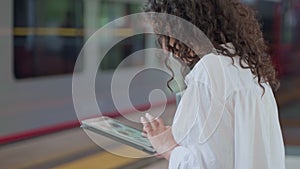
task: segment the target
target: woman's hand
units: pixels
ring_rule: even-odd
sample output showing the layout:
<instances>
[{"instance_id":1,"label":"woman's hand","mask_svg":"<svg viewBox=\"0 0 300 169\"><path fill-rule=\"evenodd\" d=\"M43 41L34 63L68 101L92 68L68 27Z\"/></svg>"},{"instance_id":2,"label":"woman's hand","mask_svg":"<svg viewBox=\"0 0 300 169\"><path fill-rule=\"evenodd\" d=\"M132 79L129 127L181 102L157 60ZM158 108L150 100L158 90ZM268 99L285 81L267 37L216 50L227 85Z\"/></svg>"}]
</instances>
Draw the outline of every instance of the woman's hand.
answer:
<instances>
[{"instance_id":1,"label":"woman's hand","mask_svg":"<svg viewBox=\"0 0 300 169\"><path fill-rule=\"evenodd\" d=\"M155 118L151 115L147 113L145 119L145 117L141 117L141 122L143 125L143 136L147 137L158 154L161 155L168 160L169 160L171 153L174 148L178 146L172 134L171 127L169 126L165 126L163 120L160 118Z\"/></svg>"}]
</instances>

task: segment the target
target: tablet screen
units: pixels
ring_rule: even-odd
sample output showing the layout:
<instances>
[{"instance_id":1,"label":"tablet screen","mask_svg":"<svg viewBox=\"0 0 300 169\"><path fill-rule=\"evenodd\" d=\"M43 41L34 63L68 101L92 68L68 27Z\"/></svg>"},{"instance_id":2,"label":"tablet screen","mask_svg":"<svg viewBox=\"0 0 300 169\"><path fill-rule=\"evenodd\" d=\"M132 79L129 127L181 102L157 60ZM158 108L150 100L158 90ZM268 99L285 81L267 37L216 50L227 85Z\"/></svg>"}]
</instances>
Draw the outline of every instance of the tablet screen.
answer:
<instances>
[{"instance_id":1,"label":"tablet screen","mask_svg":"<svg viewBox=\"0 0 300 169\"><path fill-rule=\"evenodd\" d=\"M83 121L83 124L85 121L86 125L87 125L95 128L108 133L122 138L126 138L133 141L133 142L137 142L146 146L151 147L151 144L147 138L145 138L141 135L141 131L132 127L125 125L120 122L110 118L106 117L101 117L103 118L99 118Z\"/></svg>"}]
</instances>

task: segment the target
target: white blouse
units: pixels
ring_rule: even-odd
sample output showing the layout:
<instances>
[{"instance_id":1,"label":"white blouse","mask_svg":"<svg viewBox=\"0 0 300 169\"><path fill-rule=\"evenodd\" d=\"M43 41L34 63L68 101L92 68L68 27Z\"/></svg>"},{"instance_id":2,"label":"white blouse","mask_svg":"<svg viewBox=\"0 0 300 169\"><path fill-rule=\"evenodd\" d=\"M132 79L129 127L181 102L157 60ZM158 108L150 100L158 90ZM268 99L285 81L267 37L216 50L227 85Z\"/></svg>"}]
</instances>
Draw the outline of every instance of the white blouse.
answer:
<instances>
[{"instance_id":1,"label":"white blouse","mask_svg":"<svg viewBox=\"0 0 300 169\"><path fill-rule=\"evenodd\" d=\"M172 132L175 140L180 145L172 151L169 163L169 169L285 169L285 159L284 146L278 116L278 112L276 102L272 91L269 85L263 84L265 91L264 96L262 89L249 69L243 69L239 64L239 57L235 57L233 66L231 58L211 53L202 58L185 78L187 88L180 101L176 112L172 126Z\"/></svg>"}]
</instances>

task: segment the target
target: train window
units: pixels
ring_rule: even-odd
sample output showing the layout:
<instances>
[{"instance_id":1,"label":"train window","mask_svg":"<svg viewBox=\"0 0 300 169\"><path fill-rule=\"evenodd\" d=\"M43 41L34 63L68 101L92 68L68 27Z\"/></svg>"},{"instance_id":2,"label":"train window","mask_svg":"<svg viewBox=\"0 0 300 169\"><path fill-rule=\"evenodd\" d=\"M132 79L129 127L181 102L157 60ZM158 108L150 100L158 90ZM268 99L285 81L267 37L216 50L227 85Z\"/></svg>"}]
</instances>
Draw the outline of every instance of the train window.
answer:
<instances>
[{"instance_id":1,"label":"train window","mask_svg":"<svg viewBox=\"0 0 300 169\"><path fill-rule=\"evenodd\" d=\"M48 0L44 1L34 0L15 0L14 3L14 71L16 79L61 74L72 73L77 56L83 44L83 4L82 0Z\"/></svg>"},{"instance_id":2,"label":"train window","mask_svg":"<svg viewBox=\"0 0 300 169\"><path fill-rule=\"evenodd\" d=\"M136 51L141 50L146 48L146 41L149 36L143 35L136 35L131 37L127 38L116 45L111 49L102 61L100 65L99 69L104 70L112 70L116 68L119 64L122 61L128 56ZM141 12L141 4L133 1L123 1L107 0L99 1L98 17L96 26L101 27L113 20L118 18L124 16L134 13ZM132 23L120 23L114 32L117 33L113 36L125 36L129 36L132 32L130 25ZM131 66L139 66L145 64L145 58L146 57L142 56L136 60L126 60L126 66L130 67ZM112 37L107 38L114 38L112 35Z\"/></svg>"},{"instance_id":3,"label":"train window","mask_svg":"<svg viewBox=\"0 0 300 169\"><path fill-rule=\"evenodd\" d=\"M14 72L17 79L60 74L72 73L75 62L85 39L84 33L86 29L92 30L96 30L113 20L123 16L141 11L141 3L137 1L127 1L105 0L94 1L92 4L98 3L96 6L97 11L92 14L88 12L83 12L91 3L87 1L79 0L48 0L44 1L34 0L26 0L20 1L14 0ZM106 58L101 64L101 69L107 70L116 68L120 62L127 56L136 51L145 48L146 39L144 35L140 35L128 38L120 43L110 51ZM116 29L116 36L127 36L130 31L128 23L125 23ZM133 61L126 65L131 66L144 64L144 59L137 61ZM95 25L84 25L84 20L94 21Z\"/></svg>"},{"instance_id":4,"label":"train window","mask_svg":"<svg viewBox=\"0 0 300 169\"><path fill-rule=\"evenodd\" d=\"M105 25L105 24L118 18L121 17L131 14L141 12L141 6L143 2L136 2L133 0L122 1L114 0L100 0L99 3L98 17L99 17L98 23L98 27L101 27ZM126 26L127 22L126 24L125 22L123 26Z\"/></svg>"},{"instance_id":5,"label":"train window","mask_svg":"<svg viewBox=\"0 0 300 169\"><path fill-rule=\"evenodd\" d=\"M102 70L112 70L116 69L121 62L128 56L132 54L137 51L145 49L145 39L149 36L143 35L136 35L131 37L127 38L116 45L112 48L110 50L104 58L101 63L99 68ZM135 60L131 59L130 61L130 58L126 60L126 62L125 66L129 67L130 66L140 66L144 65L145 61L145 56L140 56L139 58L135 58Z\"/></svg>"}]
</instances>

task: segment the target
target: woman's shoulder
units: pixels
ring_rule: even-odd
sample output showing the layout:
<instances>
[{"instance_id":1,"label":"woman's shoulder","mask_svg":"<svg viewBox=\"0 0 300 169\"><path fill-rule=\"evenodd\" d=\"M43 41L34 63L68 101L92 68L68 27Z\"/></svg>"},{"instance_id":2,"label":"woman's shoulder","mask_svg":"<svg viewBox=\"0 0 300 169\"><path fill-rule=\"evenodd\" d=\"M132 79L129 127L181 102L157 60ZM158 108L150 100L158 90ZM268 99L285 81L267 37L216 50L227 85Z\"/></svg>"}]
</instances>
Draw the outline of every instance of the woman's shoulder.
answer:
<instances>
[{"instance_id":1,"label":"woman's shoulder","mask_svg":"<svg viewBox=\"0 0 300 169\"><path fill-rule=\"evenodd\" d=\"M220 62L224 62L223 60L218 54L214 53L209 53L201 58L195 65L191 71L189 72L185 78L185 81L188 82L192 81L197 82L206 83L204 84L209 84L210 78L214 78L212 77L211 77L213 73L217 67L222 67L222 63Z\"/></svg>"}]
</instances>

